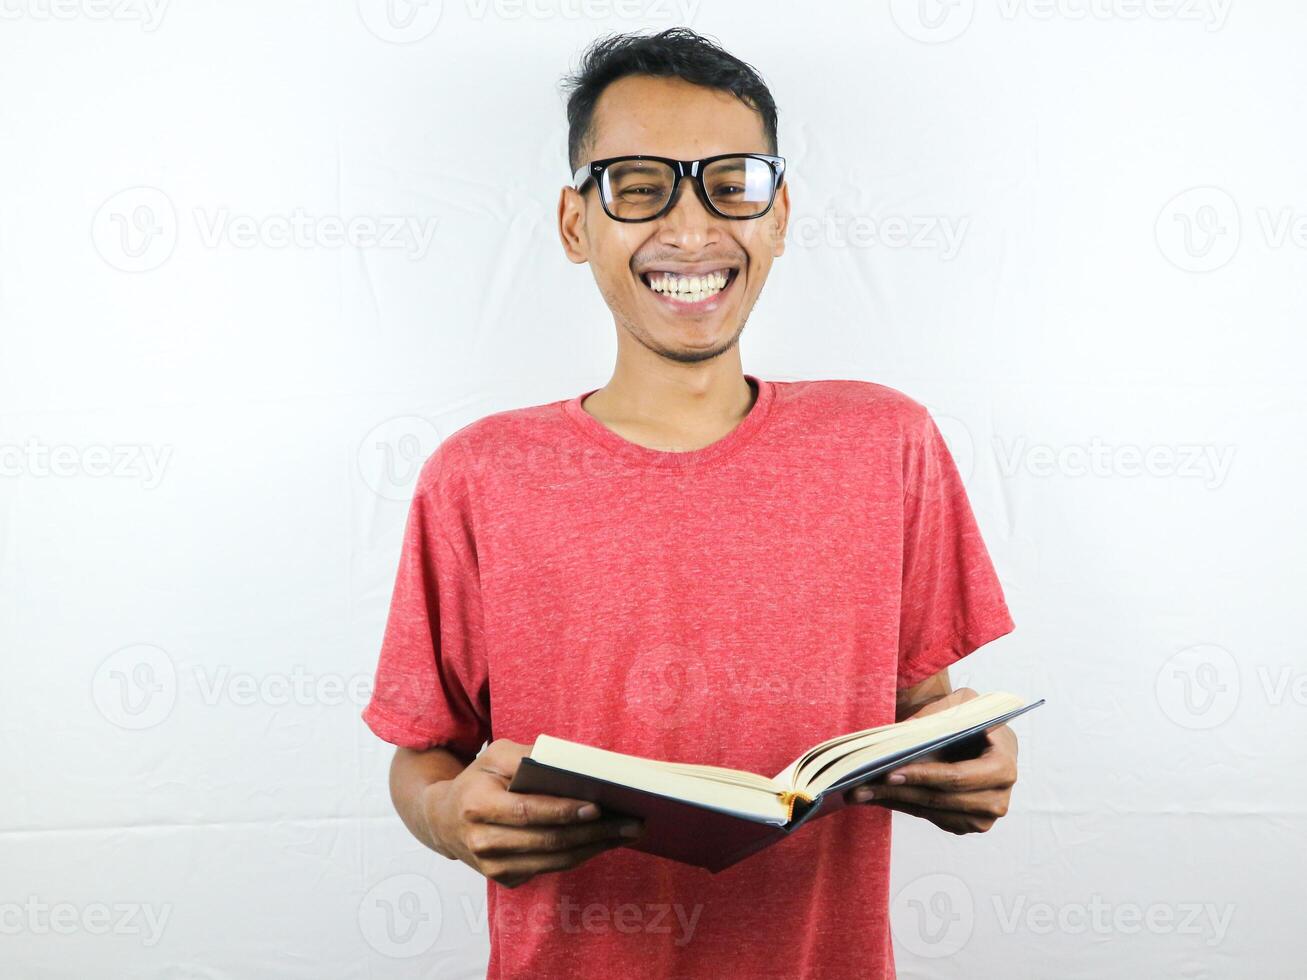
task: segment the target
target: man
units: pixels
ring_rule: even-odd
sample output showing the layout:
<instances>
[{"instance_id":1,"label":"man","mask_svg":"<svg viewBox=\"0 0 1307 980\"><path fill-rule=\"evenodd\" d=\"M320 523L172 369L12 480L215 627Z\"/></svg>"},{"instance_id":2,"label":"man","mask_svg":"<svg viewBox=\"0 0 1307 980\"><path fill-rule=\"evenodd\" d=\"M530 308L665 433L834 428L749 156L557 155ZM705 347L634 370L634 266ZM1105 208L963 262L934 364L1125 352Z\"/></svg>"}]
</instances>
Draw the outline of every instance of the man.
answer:
<instances>
[{"instance_id":1,"label":"man","mask_svg":"<svg viewBox=\"0 0 1307 980\"><path fill-rule=\"evenodd\" d=\"M518 763L541 732L635 755L774 773L817 740L939 709L976 695L950 689L947 665L1014 628L953 462L934 422L919 403L888 387L862 381L772 382L742 372L738 339L783 244L790 208L772 98L754 70L689 30L675 29L654 36L620 35L592 46L573 81L568 109L573 185L562 189L558 229L568 259L588 264L617 324L618 361L606 386L559 402L494 414L451 435L426 464L414 496L373 698L363 716L376 734L397 745L390 785L398 813L419 841L487 876L492 977L893 978L888 913L891 809L922 817L955 834L986 830L1005 812L1017 769L1015 736L999 728L979 759L911 764L837 814L717 875L627 849L640 825L580 801L507 792Z\"/></svg>"}]
</instances>

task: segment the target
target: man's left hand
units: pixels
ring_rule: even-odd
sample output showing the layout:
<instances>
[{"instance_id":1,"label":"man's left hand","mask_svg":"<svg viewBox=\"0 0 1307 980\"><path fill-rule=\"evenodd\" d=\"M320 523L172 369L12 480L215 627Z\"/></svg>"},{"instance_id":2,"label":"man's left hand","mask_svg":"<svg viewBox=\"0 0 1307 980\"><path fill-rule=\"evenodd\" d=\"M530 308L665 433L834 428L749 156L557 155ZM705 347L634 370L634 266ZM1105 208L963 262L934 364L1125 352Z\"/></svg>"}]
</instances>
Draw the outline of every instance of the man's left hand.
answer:
<instances>
[{"instance_id":1,"label":"man's left hand","mask_svg":"<svg viewBox=\"0 0 1307 980\"><path fill-rule=\"evenodd\" d=\"M922 761L908 764L892 771L882 780L850 790L846 799L851 803L869 803L923 818L954 834L986 832L1007 812L1012 789L1017 777L1017 738L1009 727L1004 725L987 732L984 750L977 757L954 762ZM974 690L963 688L928 704L910 717L914 718L931 714L978 697Z\"/></svg>"}]
</instances>

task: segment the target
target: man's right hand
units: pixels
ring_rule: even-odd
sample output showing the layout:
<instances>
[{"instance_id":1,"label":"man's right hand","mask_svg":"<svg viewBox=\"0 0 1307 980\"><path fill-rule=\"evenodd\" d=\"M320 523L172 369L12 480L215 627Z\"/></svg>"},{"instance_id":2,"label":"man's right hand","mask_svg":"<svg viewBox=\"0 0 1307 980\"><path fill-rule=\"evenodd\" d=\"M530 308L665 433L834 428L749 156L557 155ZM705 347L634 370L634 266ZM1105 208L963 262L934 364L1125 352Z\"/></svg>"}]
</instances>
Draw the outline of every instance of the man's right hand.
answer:
<instances>
[{"instance_id":1,"label":"man's right hand","mask_svg":"<svg viewBox=\"0 0 1307 980\"><path fill-rule=\"evenodd\" d=\"M601 816L598 806L585 801L545 795L513 793L507 789L522 759L530 753L530 746L500 738L492 743L455 778L431 783L423 791L420 808L435 851L447 857L460 860L488 878L512 889L539 874L570 869L609 849L631 843L641 834L642 822L633 819Z\"/></svg>"}]
</instances>

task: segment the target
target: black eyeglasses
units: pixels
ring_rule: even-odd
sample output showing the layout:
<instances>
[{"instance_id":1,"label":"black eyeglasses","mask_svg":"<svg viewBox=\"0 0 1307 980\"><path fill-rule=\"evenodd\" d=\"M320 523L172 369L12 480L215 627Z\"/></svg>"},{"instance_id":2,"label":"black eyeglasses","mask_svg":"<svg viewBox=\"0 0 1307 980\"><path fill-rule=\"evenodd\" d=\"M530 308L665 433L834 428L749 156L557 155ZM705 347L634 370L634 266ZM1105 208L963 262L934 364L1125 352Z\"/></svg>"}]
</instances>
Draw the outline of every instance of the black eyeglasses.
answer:
<instances>
[{"instance_id":1,"label":"black eyeglasses","mask_svg":"<svg viewBox=\"0 0 1307 980\"><path fill-rule=\"evenodd\" d=\"M688 178L695 183L700 198L711 213L729 220L745 220L761 217L771 209L785 173L785 159L779 156L752 153L716 155L692 162L647 155L633 155L595 160L577 170L573 176L573 187L582 193L588 181L594 180L599 189L601 205L610 218L624 222L639 222L657 219L670 210L682 178Z\"/></svg>"}]
</instances>

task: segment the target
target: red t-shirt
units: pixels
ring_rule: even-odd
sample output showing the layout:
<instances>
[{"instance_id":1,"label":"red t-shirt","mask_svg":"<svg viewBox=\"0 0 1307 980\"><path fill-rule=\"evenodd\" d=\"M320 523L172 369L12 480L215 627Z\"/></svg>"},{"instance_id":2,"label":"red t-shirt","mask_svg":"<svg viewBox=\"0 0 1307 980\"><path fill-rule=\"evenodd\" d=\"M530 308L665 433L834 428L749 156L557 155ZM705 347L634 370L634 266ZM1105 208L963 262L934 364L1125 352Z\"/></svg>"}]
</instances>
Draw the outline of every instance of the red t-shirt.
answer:
<instances>
[{"instance_id":1,"label":"red t-shirt","mask_svg":"<svg viewBox=\"0 0 1307 980\"><path fill-rule=\"evenodd\" d=\"M721 765L774 775L809 746L829 737L894 721L896 690L923 680L1014 627L959 476L936 424L922 405L892 388L863 381L772 382L745 375L758 392L750 412L727 436L704 448L678 453L636 446L605 427L580 406L584 396L488 416L449 436L427 462L417 485L366 724L383 740L416 749L446 744L473 755L491 738L531 744L540 733L657 759ZM546 874L512 890L488 881L491 978L894 978L888 907L891 813L862 805L843 811L716 875L628 849L610 850L571 872Z\"/></svg>"}]
</instances>

